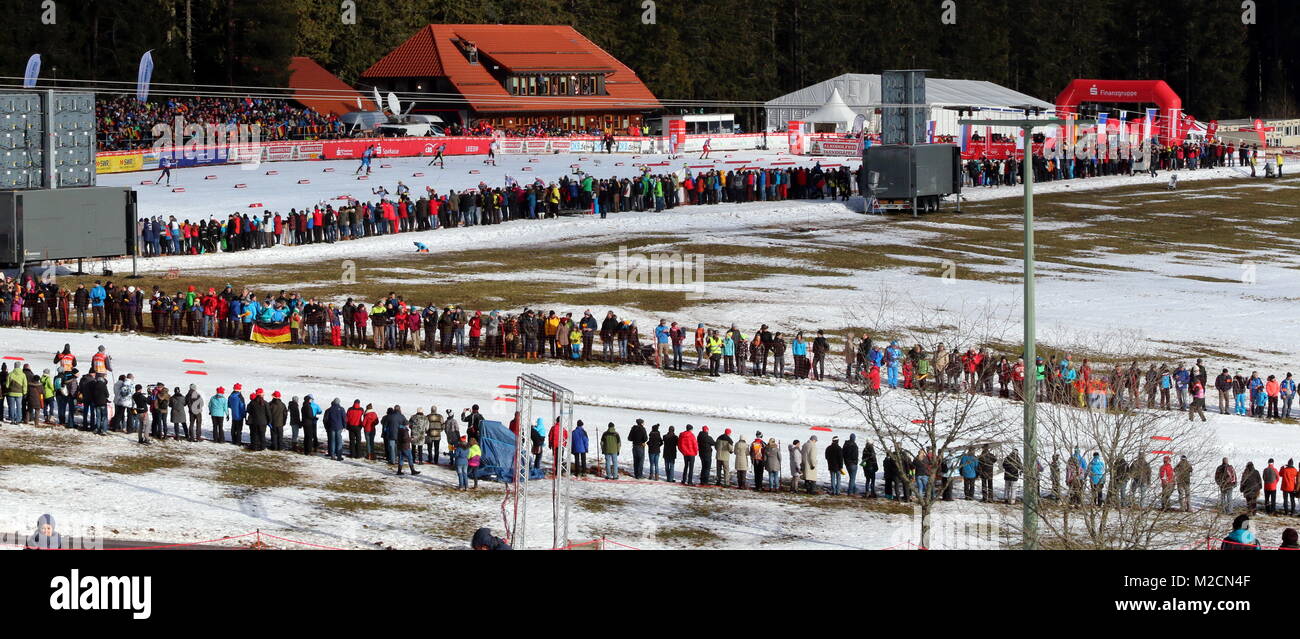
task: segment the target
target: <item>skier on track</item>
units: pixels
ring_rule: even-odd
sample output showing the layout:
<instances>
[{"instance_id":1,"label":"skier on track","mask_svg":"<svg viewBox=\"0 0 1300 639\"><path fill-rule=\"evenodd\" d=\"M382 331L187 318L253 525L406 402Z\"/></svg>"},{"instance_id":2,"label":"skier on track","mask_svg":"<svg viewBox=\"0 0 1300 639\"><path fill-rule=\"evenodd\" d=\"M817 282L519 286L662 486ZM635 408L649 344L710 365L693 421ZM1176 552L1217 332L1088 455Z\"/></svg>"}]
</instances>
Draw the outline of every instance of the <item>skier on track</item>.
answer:
<instances>
[{"instance_id":1,"label":"skier on track","mask_svg":"<svg viewBox=\"0 0 1300 639\"><path fill-rule=\"evenodd\" d=\"M161 173L159 177L155 180L155 185L166 180L166 186L170 186L170 180L171 170L173 162L170 158L164 156L159 158L159 166Z\"/></svg>"},{"instance_id":2,"label":"skier on track","mask_svg":"<svg viewBox=\"0 0 1300 639\"><path fill-rule=\"evenodd\" d=\"M699 159L707 159L709 154L711 150L711 138L705 140L703 147L702 153Z\"/></svg>"},{"instance_id":3,"label":"skier on track","mask_svg":"<svg viewBox=\"0 0 1300 639\"><path fill-rule=\"evenodd\" d=\"M371 163L374 153L374 145L370 145L365 149L361 158L359 167L354 173L354 175L361 173L363 168L367 176L371 174Z\"/></svg>"},{"instance_id":4,"label":"skier on track","mask_svg":"<svg viewBox=\"0 0 1300 639\"><path fill-rule=\"evenodd\" d=\"M444 152L447 144L443 143L434 148L434 156L428 164L427 166L432 166L436 161L440 168L445 168Z\"/></svg>"}]
</instances>

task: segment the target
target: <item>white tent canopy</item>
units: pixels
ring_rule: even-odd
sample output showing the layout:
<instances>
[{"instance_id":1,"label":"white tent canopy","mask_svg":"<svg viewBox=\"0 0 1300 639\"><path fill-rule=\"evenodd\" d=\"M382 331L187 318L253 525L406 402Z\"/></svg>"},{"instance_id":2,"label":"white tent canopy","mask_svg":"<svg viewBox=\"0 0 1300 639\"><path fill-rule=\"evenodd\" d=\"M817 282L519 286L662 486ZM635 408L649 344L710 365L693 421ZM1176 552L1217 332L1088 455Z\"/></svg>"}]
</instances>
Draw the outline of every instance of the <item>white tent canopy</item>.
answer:
<instances>
[{"instance_id":1,"label":"white tent canopy","mask_svg":"<svg viewBox=\"0 0 1300 639\"><path fill-rule=\"evenodd\" d=\"M851 130L854 121L857 117L857 113L849 108L841 96L839 89L835 88L832 92L830 97L819 109L807 116L802 120L813 124L815 129L819 131L825 129L829 132L845 132ZM817 125L828 125L823 127Z\"/></svg>"},{"instance_id":2,"label":"white tent canopy","mask_svg":"<svg viewBox=\"0 0 1300 639\"><path fill-rule=\"evenodd\" d=\"M879 116L875 112L881 103L881 76L877 74L844 74L765 102L768 130L780 130L791 120L809 121L812 116L826 107L837 94L848 110L866 116L869 123L878 126ZM1023 117L1023 113L1008 108L1025 105L1031 105L1050 110L1053 104L987 81L932 78L926 78L926 100L932 107L932 119L939 120L940 130L955 127L957 112L943 113L943 106L974 106L986 108L976 116L997 118L999 110L1005 112L1007 117Z\"/></svg>"}]
</instances>

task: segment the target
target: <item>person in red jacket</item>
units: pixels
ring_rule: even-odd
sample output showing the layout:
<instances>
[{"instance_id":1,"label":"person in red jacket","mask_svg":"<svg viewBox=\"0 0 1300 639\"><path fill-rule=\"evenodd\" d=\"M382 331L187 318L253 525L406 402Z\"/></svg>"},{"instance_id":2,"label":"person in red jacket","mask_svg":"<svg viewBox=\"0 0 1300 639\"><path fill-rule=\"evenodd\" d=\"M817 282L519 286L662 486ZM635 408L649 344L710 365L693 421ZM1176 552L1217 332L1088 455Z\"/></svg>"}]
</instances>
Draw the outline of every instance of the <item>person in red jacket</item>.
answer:
<instances>
[{"instance_id":1,"label":"person in red jacket","mask_svg":"<svg viewBox=\"0 0 1300 639\"><path fill-rule=\"evenodd\" d=\"M1295 466L1294 459L1289 459L1286 465L1279 471L1280 479L1280 488L1283 494L1284 502L1284 513L1293 515L1296 514L1297 488L1297 477L1300 473Z\"/></svg>"},{"instance_id":2,"label":"person in red jacket","mask_svg":"<svg viewBox=\"0 0 1300 639\"><path fill-rule=\"evenodd\" d=\"M360 400L354 400L353 405L346 411L345 418L345 423L348 433L349 439L350 457L354 459L361 458L360 450L362 434L362 430L365 414L365 410L361 407Z\"/></svg>"},{"instance_id":3,"label":"person in red jacket","mask_svg":"<svg viewBox=\"0 0 1300 639\"><path fill-rule=\"evenodd\" d=\"M880 392L881 386L881 375L880 366L873 364L867 376L870 393L877 396Z\"/></svg>"},{"instance_id":4,"label":"person in red jacket","mask_svg":"<svg viewBox=\"0 0 1300 639\"><path fill-rule=\"evenodd\" d=\"M371 404L367 404L364 415L361 422L365 437L367 453L366 458L369 460L375 460L375 449L374 442L376 425L379 419Z\"/></svg>"},{"instance_id":5,"label":"person in red jacket","mask_svg":"<svg viewBox=\"0 0 1300 639\"><path fill-rule=\"evenodd\" d=\"M356 305L353 318L355 327L357 344L364 346L367 342L366 328L369 318L365 302Z\"/></svg>"},{"instance_id":6,"label":"person in red jacket","mask_svg":"<svg viewBox=\"0 0 1300 639\"><path fill-rule=\"evenodd\" d=\"M1159 479L1161 486L1161 505L1162 510L1169 510L1169 499L1175 487L1175 472L1170 457L1166 455L1163 458L1163 463L1159 470Z\"/></svg>"},{"instance_id":7,"label":"person in red jacket","mask_svg":"<svg viewBox=\"0 0 1300 639\"><path fill-rule=\"evenodd\" d=\"M554 467L558 467L560 462L559 457L560 447L558 443L562 441L567 446L569 439L569 432L562 427L561 423L561 419L557 417L549 432L547 439L547 445L552 450L553 462Z\"/></svg>"},{"instance_id":8,"label":"person in red jacket","mask_svg":"<svg viewBox=\"0 0 1300 639\"><path fill-rule=\"evenodd\" d=\"M687 485L695 485L695 480L693 474L696 457L699 455L698 443L692 425L687 424L685 429L678 438L677 444L679 452L682 454L684 462L683 477L683 483Z\"/></svg>"}]
</instances>

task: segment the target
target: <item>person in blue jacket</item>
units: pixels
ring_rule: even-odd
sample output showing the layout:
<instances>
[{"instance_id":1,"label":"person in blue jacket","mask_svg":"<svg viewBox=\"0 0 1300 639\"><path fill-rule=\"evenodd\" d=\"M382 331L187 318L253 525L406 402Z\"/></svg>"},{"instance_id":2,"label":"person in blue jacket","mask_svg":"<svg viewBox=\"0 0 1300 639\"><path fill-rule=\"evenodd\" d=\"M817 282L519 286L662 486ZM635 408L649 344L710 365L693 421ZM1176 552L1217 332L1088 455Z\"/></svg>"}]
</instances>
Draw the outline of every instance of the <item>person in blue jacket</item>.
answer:
<instances>
[{"instance_id":1,"label":"person in blue jacket","mask_svg":"<svg viewBox=\"0 0 1300 639\"><path fill-rule=\"evenodd\" d=\"M1281 418L1290 418L1291 407L1296 393L1296 383L1293 378L1292 373L1288 372L1285 378L1280 384L1280 397L1282 405L1282 409Z\"/></svg>"},{"instance_id":2,"label":"person in blue jacket","mask_svg":"<svg viewBox=\"0 0 1300 639\"><path fill-rule=\"evenodd\" d=\"M224 420L229 416L229 411L228 400L224 393L224 387L218 387L215 394L211 397L208 403L208 410L212 425L212 441L215 443L224 443Z\"/></svg>"},{"instance_id":3,"label":"person in blue jacket","mask_svg":"<svg viewBox=\"0 0 1300 639\"><path fill-rule=\"evenodd\" d=\"M92 309L92 316L96 327L105 328L105 302L107 295L106 290L99 281L95 281L95 285L90 291L89 298Z\"/></svg>"},{"instance_id":4,"label":"person in blue jacket","mask_svg":"<svg viewBox=\"0 0 1300 639\"><path fill-rule=\"evenodd\" d=\"M342 461L342 433L345 427L345 411L341 405L339 398L334 398L329 408L325 410L323 419L326 430L328 456L337 461Z\"/></svg>"},{"instance_id":5,"label":"person in blue jacket","mask_svg":"<svg viewBox=\"0 0 1300 639\"><path fill-rule=\"evenodd\" d=\"M1252 522L1248 514L1241 514L1233 521L1233 529L1223 541L1220 550L1259 550L1260 546L1252 528Z\"/></svg>"},{"instance_id":6,"label":"person in blue jacket","mask_svg":"<svg viewBox=\"0 0 1300 639\"><path fill-rule=\"evenodd\" d=\"M231 422L231 443L235 445L242 445L242 438L243 422L246 416L246 412L247 408L245 399L241 393L242 385L237 383L234 386L228 400L229 410L229 415Z\"/></svg>"},{"instance_id":7,"label":"person in blue jacket","mask_svg":"<svg viewBox=\"0 0 1300 639\"><path fill-rule=\"evenodd\" d=\"M972 449L967 449L965 453L959 458L959 463L961 475L963 479L964 497L967 500L973 500L974 496L977 476L978 464L978 459Z\"/></svg>"},{"instance_id":8,"label":"person in blue jacket","mask_svg":"<svg viewBox=\"0 0 1300 639\"><path fill-rule=\"evenodd\" d=\"M892 388L898 387L902 363L903 351L898 347L896 339L890 343L886 351L886 360L888 364L888 385Z\"/></svg>"},{"instance_id":9,"label":"person in blue jacket","mask_svg":"<svg viewBox=\"0 0 1300 639\"><path fill-rule=\"evenodd\" d=\"M578 420L571 434L571 446L574 459L574 476L585 476L587 467L586 458L589 448L589 442L587 433L584 428L582 420Z\"/></svg>"},{"instance_id":10,"label":"person in blue jacket","mask_svg":"<svg viewBox=\"0 0 1300 639\"><path fill-rule=\"evenodd\" d=\"M451 461L457 472L458 490L468 490L468 445L466 437L462 436L455 444L451 451Z\"/></svg>"},{"instance_id":11,"label":"person in blue jacket","mask_svg":"<svg viewBox=\"0 0 1300 639\"><path fill-rule=\"evenodd\" d=\"M1097 506L1101 506L1105 475L1105 463L1100 457L1099 452L1094 452L1093 456L1087 467L1094 494L1094 498Z\"/></svg>"}]
</instances>

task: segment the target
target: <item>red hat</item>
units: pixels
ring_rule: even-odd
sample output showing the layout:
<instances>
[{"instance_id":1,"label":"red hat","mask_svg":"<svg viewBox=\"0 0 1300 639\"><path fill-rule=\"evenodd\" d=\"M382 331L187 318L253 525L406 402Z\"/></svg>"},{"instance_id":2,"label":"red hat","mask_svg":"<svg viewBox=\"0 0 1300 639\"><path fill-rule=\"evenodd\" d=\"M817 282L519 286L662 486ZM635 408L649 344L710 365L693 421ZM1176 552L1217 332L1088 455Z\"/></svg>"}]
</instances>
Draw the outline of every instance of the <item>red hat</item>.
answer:
<instances>
[{"instance_id":1,"label":"red hat","mask_svg":"<svg viewBox=\"0 0 1300 639\"><path fill-rule=\"evenodd\" d=\"M701 429L701 432L708 432L708 428L707 426L703 426Z\"/></svg>"},{"instance_id":2,"label":"red hat","mask_svg":"<svg viewBox=\"0 0 1300 639\"><path fill-rule=\"evenodd\" d=\"M729 435L731 434L732 430L728 428L726 430L725 428L724 434Z\"/></svg>"},{"instance_id":3,"label":"red hat","mask_svg":"<svg viewBox=\"0 0 1300 639\"><path fill-rule=\"evenodd\" d=\"M239 382L233 385L233 390L238 391L242 390L242 386Z\"/></svg>"},{"instance_id":4,"label":"red hat","mask_svg":"<svg viewBox=\"0 0 1300 639\"><path fill-rule=\"evenodd\" d=\"M258 388L254 391L254 395L262 395L264 394L264 390L262 388Z\"/></svg>"},{"instance_id":5,"label":"red hat","mask_svg":"<svg viewBox=\"0 0 1300 639\"><path fill-rule=\"evenodd\" d=\"M272 393L273 398L279 398L281 397L281 393L277 390Z\"/></svg>"},{"instance_id":6,"label":"red hat","mask_svg":"<svg viewBox=\"0 0 1300 639\"><path fill-rule=\"evenodd\" d=\"M217 386L216 392L219 394L224 394L225 390L224 387L219 386L218 388Z\"/></svg>"}]
</instances>

